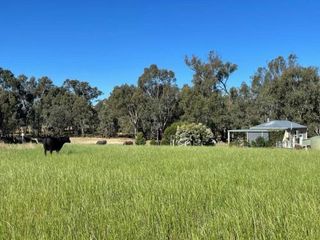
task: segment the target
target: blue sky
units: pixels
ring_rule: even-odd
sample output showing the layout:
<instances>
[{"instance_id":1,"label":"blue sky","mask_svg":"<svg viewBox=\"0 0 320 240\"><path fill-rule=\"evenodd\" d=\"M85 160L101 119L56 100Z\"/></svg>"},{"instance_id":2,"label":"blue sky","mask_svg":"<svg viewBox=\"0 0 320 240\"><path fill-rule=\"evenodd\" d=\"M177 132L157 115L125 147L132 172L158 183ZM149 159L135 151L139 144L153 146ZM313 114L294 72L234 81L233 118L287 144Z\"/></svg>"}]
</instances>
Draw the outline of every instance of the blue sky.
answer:
<instances>
[{"instance_id":1,"label":"blue sky","mask_svg":"<svg viewBox=\"0 0 320 240\"><path fill-rule=\"evenodd\" d=\"M258 67L279 55L297 54L301 65L320 66L320 1L296 0L242 0L211 1L207 0L145 1L99 1L95 0L87 1L62 0L50 1L18 1L12 0L1 2L0 21L1 32L0 43L0 67L9 69L16 74L24 74L37 77L48 76L59 86L66 78L89 81L91 85L99 87L107 96L115 85L126 83L135 84L142 73L144 68L154 63L161 67L175 71L179 86L191 82L192 73L184 64L184 55L195 55L204 58L210 50L215 50L224 59L238 64L238 71L229 79L229 86L239 86L243 81L250 82L250 78Z\"/></svg>"}]
</instances>

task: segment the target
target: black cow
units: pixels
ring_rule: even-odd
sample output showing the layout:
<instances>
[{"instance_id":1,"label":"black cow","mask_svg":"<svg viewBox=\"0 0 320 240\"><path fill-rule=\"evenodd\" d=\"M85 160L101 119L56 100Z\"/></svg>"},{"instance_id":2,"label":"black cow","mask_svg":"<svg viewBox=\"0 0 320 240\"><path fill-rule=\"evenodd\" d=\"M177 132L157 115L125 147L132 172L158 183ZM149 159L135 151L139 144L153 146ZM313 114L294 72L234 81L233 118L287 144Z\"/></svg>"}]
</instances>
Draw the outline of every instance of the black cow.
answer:
<instances>
[{"instance_id":1,"label":"black cow","mask_svg":"<svg viewBox=\"0 0 320 240\"><path fill-rule=\"evenodd\" d=\"M44 137L42 140L45 156L47 151L51 151L50 152L51 155L53 151L56 151L58 154L62 147L63 147L64 143L70 143L70 141L69 137Z\"/></svg>"},{"instance_id":2,"label":"black cow","mask_svg":"<svg viewBox=\"0 0 320 240\"><path fill-rule=\"evenodd\" d=\"M16 139L12 136L3 136L2 138L1 136L1 141L2 141L7 144L15 144L16 143Z\"/></svg>"},{"instance_id":3,"label":"black cow","mask_svg":"<svg viewBox=\"0 0 320 240\"><path fill-rule=\"evenodd\" d=\"M1 137L1 141L2 141L7 144L19 144L23 143L22 138L23 137L17 136L19 137L13 136L3 136L5 137Z\"/></svg>"}]
</instances>

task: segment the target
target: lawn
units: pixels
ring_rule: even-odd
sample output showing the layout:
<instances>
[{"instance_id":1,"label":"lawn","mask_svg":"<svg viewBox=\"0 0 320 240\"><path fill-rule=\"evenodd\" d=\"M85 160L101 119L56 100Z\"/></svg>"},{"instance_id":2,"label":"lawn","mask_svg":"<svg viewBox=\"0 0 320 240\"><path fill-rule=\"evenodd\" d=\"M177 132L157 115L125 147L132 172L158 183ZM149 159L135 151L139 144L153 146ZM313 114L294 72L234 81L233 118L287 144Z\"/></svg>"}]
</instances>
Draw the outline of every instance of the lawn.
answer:
<instances>
[{"instance_id":1,"label":"lawn","mask_svg":"<svg viewBox=\"0 0 320 240\"><path fill-rule=\"evenodd\" d=\"M320 239L320 152L273 149L245 149L221 147L196 147L104 146L68 144L64 147L59 155L44 156L41 146L30 148L13 147L0 149L0 239L231 239Z\"/></svg>"}]
</instances>

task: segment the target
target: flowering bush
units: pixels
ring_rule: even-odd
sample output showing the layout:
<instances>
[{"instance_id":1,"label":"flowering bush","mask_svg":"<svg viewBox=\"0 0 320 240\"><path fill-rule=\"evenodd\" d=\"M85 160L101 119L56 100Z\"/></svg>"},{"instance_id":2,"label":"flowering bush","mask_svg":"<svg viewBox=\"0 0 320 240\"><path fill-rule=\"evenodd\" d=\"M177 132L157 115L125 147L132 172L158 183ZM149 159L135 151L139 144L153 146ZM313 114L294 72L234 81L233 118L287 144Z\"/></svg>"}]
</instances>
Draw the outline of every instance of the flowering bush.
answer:
<instances>
[{"instance_id":1,"label":"flowering bush","mask_svg":"<svg viewBox=\"0 0 320 240\"><path fill-rule=\"evenodd\" d=\"M210 128L208 128L204 125L200 123L199 124L193 123L189 124L185 124L177 127L176 137L176 141L177 145L190 145L195 146L208 145L213 144L213 134Z\"/></svg>"}]
</instances>

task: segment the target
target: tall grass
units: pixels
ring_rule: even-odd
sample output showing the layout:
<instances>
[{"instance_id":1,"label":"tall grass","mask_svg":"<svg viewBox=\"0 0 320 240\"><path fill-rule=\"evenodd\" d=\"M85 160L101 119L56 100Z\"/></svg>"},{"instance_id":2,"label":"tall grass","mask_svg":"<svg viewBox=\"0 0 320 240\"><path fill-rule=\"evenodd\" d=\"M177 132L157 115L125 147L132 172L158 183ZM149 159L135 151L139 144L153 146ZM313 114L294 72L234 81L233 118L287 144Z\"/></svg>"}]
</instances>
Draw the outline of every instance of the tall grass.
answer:
<instances>
[{"instance_id":1,"label":"tall grass","mask_svg":"<svg viewBox=\"0 0 320 240\"><path fill-rule=\"evenodd\" d=\"M193 148L137 146L94 146L66 145L59 154L45 157L40 146L34 149L0 149L0 239L320 239L320 153L313 151L303 151L198 147Z\"/></svg>"}]
</instances>

